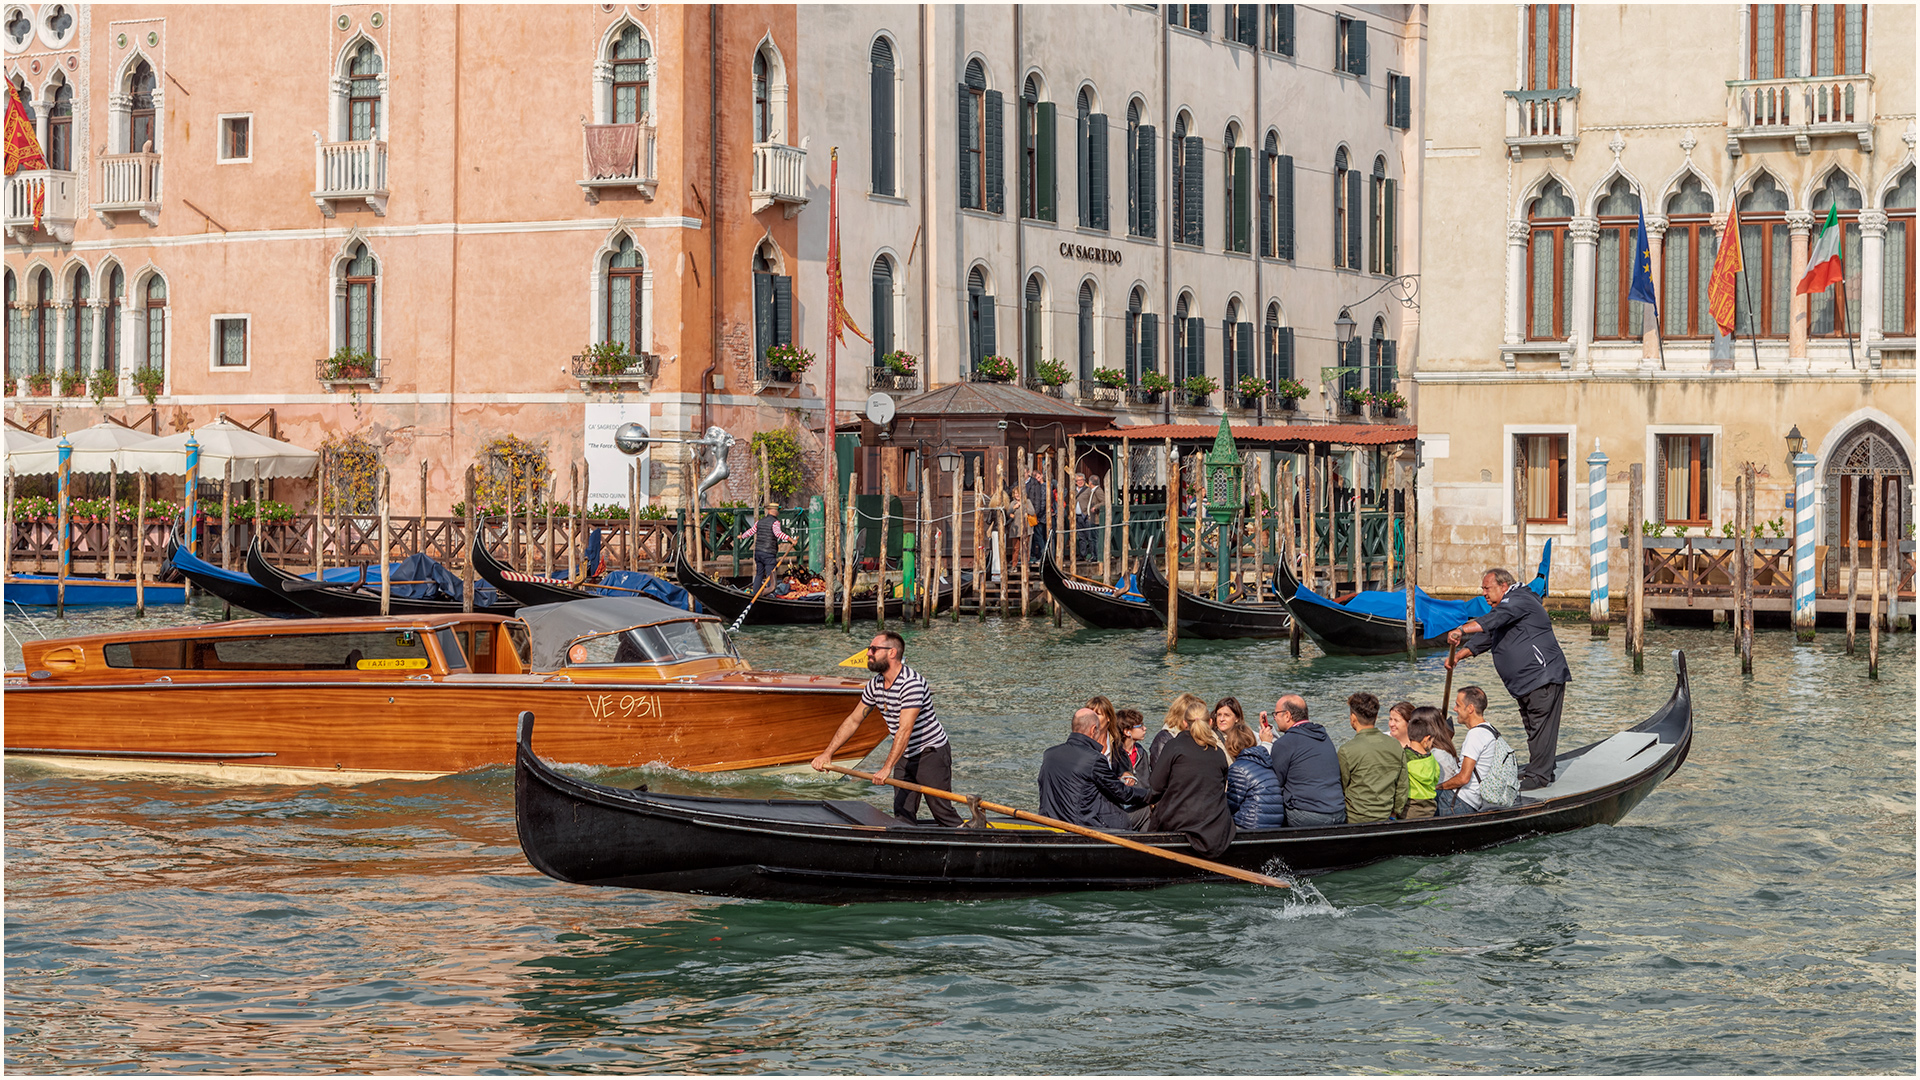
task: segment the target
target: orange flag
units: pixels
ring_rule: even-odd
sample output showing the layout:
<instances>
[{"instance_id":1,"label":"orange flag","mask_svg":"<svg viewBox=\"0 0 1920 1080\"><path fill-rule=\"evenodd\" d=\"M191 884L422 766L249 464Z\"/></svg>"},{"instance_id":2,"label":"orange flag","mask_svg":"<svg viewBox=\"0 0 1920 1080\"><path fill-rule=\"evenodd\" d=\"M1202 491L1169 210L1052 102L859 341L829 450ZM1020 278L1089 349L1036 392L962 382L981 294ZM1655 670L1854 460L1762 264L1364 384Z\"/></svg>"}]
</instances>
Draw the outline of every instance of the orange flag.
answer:
<instances>
[{"instance_id":1,"label":"orange flag","mask_svg":"<svg viewBox=\"0 0 1920 1080\"><path fill-rule=\"evenodd\" d=\"M10 177L21 171L47 170L48 166L31 123L13 85L9 82L7 107L5 119L5 175Z\"/></svg>"},{"instance_id":2,"label":"orange flag","mask_svg":"<svg viewBox=\"0 0 1920 1080\"><path fill-rule=\"evenodd\" d=\"M836 343L844 343L842 329L848 329L863 340L871 342L871 338L861 330L846 309L844 299L844 286L840 263L839 222L837 190L837 147L831 157L830 182L830 229L827 260L828 286L828 336Z\"/></svg>"},{"instance_id":3,"label":"orange flag","mask_svg":"<svg viewBox=\"0 0 1920 1080\"><path fill-rule=\"evenodd\" d=\"M1736 206L1729 209L1727 226L1708 282L1707 293L1710 311L1721 333L1730 334L1734 328L1736 307L1736 278L1744 269L1743 257Z\"/></svg>"}]
</instances>

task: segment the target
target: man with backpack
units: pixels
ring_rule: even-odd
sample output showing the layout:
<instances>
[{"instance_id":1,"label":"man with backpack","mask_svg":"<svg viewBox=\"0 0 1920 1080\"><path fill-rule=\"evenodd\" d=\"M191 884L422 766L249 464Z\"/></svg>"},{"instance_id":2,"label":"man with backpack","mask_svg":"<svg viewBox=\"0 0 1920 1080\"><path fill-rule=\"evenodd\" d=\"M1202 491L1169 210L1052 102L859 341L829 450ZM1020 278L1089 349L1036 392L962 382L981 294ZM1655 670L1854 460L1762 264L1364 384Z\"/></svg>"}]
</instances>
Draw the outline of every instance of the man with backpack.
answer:
<instances>
[{"instance_id":1,"label":"man with backpack","mask_svg":"<svg viewBox=\"0 0 1920 1080\"><path fill-rule=\"evenodd\" d=\"M1519 792L1518 773L1513 749L1483 715L1488 697L1479 686L1468 686L1457 692L1455 705L1458 715L1468 730L1460 746L1460 770L1437 787L1441 790L1456 790L1459 804L1471 811L1508 807L1515 804Z\"/></svg>"},{"instance_id":2,"label":"man with backpack","mask_svg":"<svg viewBox=\"0 0 1920 1080\"><path fill-rule=\"evenodd\" d=\"M1480 589L1492 610L1448 633L1449 653L1446 665L1450 671L1459 661L1491 650L1497 673L1517 704L1525 729L1530 758L1521 774L1521 790L1531 790L1552 784L1555 773L1558 732L1570 671L1541 600L1526 588L1515 588L1512 574L1496 567L1484 573Z\"/></svg>"}]
</instances>

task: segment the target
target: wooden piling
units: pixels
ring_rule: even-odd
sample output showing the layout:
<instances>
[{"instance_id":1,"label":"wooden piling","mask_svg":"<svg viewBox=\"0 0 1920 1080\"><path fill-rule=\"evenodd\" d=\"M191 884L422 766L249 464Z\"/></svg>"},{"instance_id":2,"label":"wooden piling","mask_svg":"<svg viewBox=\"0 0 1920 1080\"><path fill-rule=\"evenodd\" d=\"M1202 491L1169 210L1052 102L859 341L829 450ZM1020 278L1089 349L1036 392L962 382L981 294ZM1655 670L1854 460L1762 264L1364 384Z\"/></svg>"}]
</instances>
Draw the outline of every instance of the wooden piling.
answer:
<instances>
[{"instance_id":1,"label":"wooden piling","mask_svg":"<svg viewBox=\"0 0 1920 1080\"><path fill-rule=\"evenodd\" d=\"M1003 449L995 453L995 482L993 503L997 514L997 522L993 531L994 543L993 562L997 570L997 609L1000 617L1005 618L1008 613L1009 592L1008 547L1008 530L1011 519L1011 505L1006 482L1006 456Z\"/></svg>"},{"instance_id":2,"label":"wooden piling","mask_svg":"<svg viewBox=\"0 0 1920 1080\"><path fill-rule=\"evenodd\" d=\"M260 544L264 557L265 552L264 535L264 522L262 509L263 499L262 467L256 461L252 495L253 516L251 542ZM424 538L424 510L423 508L421 533ZM244 571L244 561L241 567Z\"/></svg>"},{"instance_id":3,"label":"wooden piling","mask_svg":"<svg viewBox=\"0 0 1920 1080\"><path fill-rule=\"evenodd\" d=\"M1413 455L1407 453L1405 477L1402 482L1404 554L1403 583L1405 594L1407 651L1410 658L1417 658L1419 633L1416 624L1416 594L1418 586L1418 555L1415 472Z\"/></svg>"},{"instance_id":4,"label":"wooden piling","mask_svg":"<svg viewBox=\"0 0 1920 1080\"><path fill-rule=\"evenodd\" d=\"M1366 589L1362 504L1362 493L1360 485L1362 462L1359 449L1352 450L1352 474L1349 492L1353 501L1352 512L1352 535L1350 543L1350 555L1354 594Z\"/></svg>"},{"instance_id":5,"label":"wooden piling","mask_svg":"<svg viewBox=\"0 0 1920 1080\"><path fill-rule=\"evenodd\" d=\"M841 608L842 625L850 631L853 607L853 594L858 564L854 539L857 533L857 499L850 494L845 504L844 533L847 541L844 545Z\"/></svg>"},{"instance_id":6,"label":"wooden piling","mask_svg":"<svg viewBox=\"0 0 1920 1080\"><path fill-rule=\"evenodd\" d=\"M1525 477L1527 472L1523 463L1515 466L1513 509L1516 532L1516 561L1513 570L1516 579L1523 582L1531 577L1523 572L1527 566L1527 525Z\"/></svg>"},{"instance_id":7,"label":"wooden piling","mask_svg":"<svg viewBox=\"0 0 1920 1080\"><path fill-rule=\"evenodd\" d=\"M1130 439L1122 436L1120 461L1114 467L1119 479L1118 488L1121 505L1121 538L1119 554L1119 569L1122 577L1130 572L1132 564L1131 555L1131 458Z\"/></svg>"},{"instance_id":8,"label":"wooden piling","mask_svg":"<svg viewBox=\"0 0 1920 1080\"><path fill-rule=\"evenodd\" d=\"M390 473L383 463L379 468L377 509L379 517L378 542L381 576L380 601L380 614L384 617L391 614L391 595L390 526Z\"/></svg>"},{"instance_id":9,"label":"wooden piling","mask_svg":"<svg viewBox=\"0 0 1920 1080\"><path fill-rule=\"evenodd\" d=\"M578 464L570 462L569 515L569 523L567 541L567 581L571 584L578 580L577 535L577 518L573 512L578 502L579 484L579 475Z\"/></svg>"},{"instance_id":10,"label":"wooden piling","mask_svg":"<svg viewBox=\"0 0 1920 1080\"><path fill-rule=\"evenodd\" d=\"M107 524L107 551L108 559L106 576L108 580L117 579L117 539L119 524L117 509L117 463L109 462L109 509Z\"/></svg>"},{"instance_id":11,"label":"wooden piling","mask_svg":"<svg viewBox=\"0 0 1920 1080\"><path fill-rule=\"evenodd\" d=\"M1056 455L1053 477L1057 485L1051 503L1054 508L1054 525L1052 538L1056 562L1067 567L1069 575L1073 573L1074 531L1069 523L1074 521L1070 476L1070 457L1071 443L1067 455ZM1048 604L1055 627L1063 626L1063 614L1058 599L1049 593Z\"/></svg>"},{"instance_id":12,"label":"wooden piling","mask_svg":"<svg viewBox=\"0 0 1920 1080\"><path fill-rule=\"evenodd\" d=\"M950 511L951 535L951 555L952 563L950 571L953 585L950 617L955 623L959 620L961 603L963 598L961 570L963 509L962 500L967 464L966 458L962 454L953 474L953 490Z\"/></svg>"},{"instance_id":13,"label":"wooden piling","mask_svg":"<svg viewBox=\"0 0 1920 1080\"><path fill-rule=\"evenodd\" d=\"M1299 557L1300 547L1301 479L1290 460L1283 468L1284 484L1281 488L1283 495L1280 512L1285 514L1282 541L1285 547L1282 557L1289 571L1297 575L1302 571ZM1296 659L1301 656L1303 632L1299 620L1290 618L1288 635L1290 656Z\"/></svg>"},{"instance_id":14,"label":"wooden piling","mask_svg":"<svg viewBox=\"0 0 1920 1080\"><path fill-rule=\"evenodd\" d=\"M472 550L481 543L476 528L477 513L475 465L469 464L464 473L464 537L466 541L462 571L463 591L463 612L470 613L474 612L475 574L475 562Z\"/></svg>"},{"instance_id":15,"label":"wooden piling","mask_svg":"<svg viewBox=\"0 0 1920 1080\"><path fill-rule=\"evenodd\" d=\"M1181 477L1177 470L1171 438L1167 438L1164 445L1168 483L1165 550L1169 584L1165 620L1165 647L1168 652L1176 652L1178 641L1178 609L1180 564L1178 555L1180 540L1179 512Z\"/></svg>"},{"instance_id":16,"label":"wooden piling","mask_svg":"<svg viewBox=\"0 0 1920 1080\"><path fill-rule=\"evenodd\" d=\"M888 539L891 522L890 506L891 492L891 471L884 460L880 464L881 482L880 523L875 595L875 616L877 629L885 629L885 618L884 614L886 595Z\"/></svg>"},{"instance_id":17,"label":"wooden piling","mask_svg":"<svg viewBox=\"0 0 1920 1080\"><path fill-rule=\"evenodd\" d=\"M1869 642L1868 651L1868 676L1876 681L1879 677L1879 654L1881 619L1880 614L1882 550L1885 500L1883 491L1882 472L1876 468L1871 475L1872 518L1871 553L1871 596L1868 613Z\"/></svg>"},{"instance_id":18,"label":"wooden piling","mask_svg":"<svg viewBox=\"0 0 1920 1080\"><path fill-rule=\"evenodd\" d=\"M1031 605L1031 565L1033 525L1027 525L1022 537L1024 542L1021 550L1017 553L1020 570L1020 604L1022 618L1029 617ZM1025 482L1030 471L1027 464L1027 449L1023 446L1019 451L1018 462L1021 475L1016 483L1022 498L1016 502L1016 506L1024 507ZM1038 519L1038 508L1027 508L1032 510L1037 523Z\"/></svg>"},{"instance_id":19,"label":"wooden piling","mask_svg":"<svg viewBox=\"0 0 1920 1080\"><path fill-rule=\"evenodd\" d=\"M314 524L313 528L312 559L314 576L318 581L323 569L323 550L325 539L324 529L326 494L328 479L327 454L323 452L320 456L318 467L318 476L313 503Z\"/></svg>"},{"instance_id":20,"label":"wooden piling","mask_svg":"<svg viewBox=\"0 0 1920 1080\"><path fill-rule=\"evenodd\" d=\"M1859 522L1865 507L1865 494L1861 482L1863 478L1855 476L1852 505L1842 511L1851 515L1850 540L1847 545L1848 563L1847 601L1845 623L1847 656L1856 655L1857 588L1857 577L1859 566L1858 551L1861 540Z\"/></svg>"},{"instance_id":21,"label":"wooden piling","mask_svg":"<svg viewBox=\"0 0 1920 1080\"><path fill-rule=\"evenodd\" d=\"M916 520L916 571L918 586L914 615L923 627L930 624L930 613L937 596L938 580L933 571L938 552L938 545L934 542L929 530L931 523L931 470L922 465L918 505Z\"/></svg>"},{"instance_id":22,"label":"wooden piling","mask_svg":"<svg viewBox=\"0 0 1920 1080\"><path fill-rule=\"evenodd\" d=\"M1633 463L1630 467L1628 520L1629 552L1628 567L1630 586L1627 620L1626 646L1636 672L1642 670L1644 654L1644 534L1641 528L1644 504L1644 463Z\"/></svg>"},{"instance_id":23,"label":"wooden piling","mask_svg":"<svg viewBox=\"0 0 1920 1080\"><path fill-rule=\"evenodd\" d=\"M134 579L135 583L136 617L145 617L144 587L145 581L145 530L148 493L148 478L146 470L138 470L138 488L134 538L135 556Z\"/></svg>"},{"instance_id":24,"label":"wooden piling","mask_svg":"<svg viewBox=\"0 0 1920 1080\"><path fill-rule=\"evenodd\" d=\"M428 513L428 494L429 462L424 456L420 462L420 497L418 521L418 529L416 535L416 549L424 553L427 549ZM256 508L260 502L256 491Z\"/></svg>"},{"instance_id":25,"label":"wooden piling","mask_svg":"<svg viewBox=\"0 0 1920 1080\"><path fill-rule=\"evenodd\" d=\"M840 576L838 569L840 551L838 532L841 522L840 493L835 471L830 468L826 488L826 502L823 518L824 544L821 561L821 567L825 588L823 600L823 624L832 625L839 607L835 602ZM829 429L826 434L829 463L835 463L834 433Z\"/></svg>"},{"instance_id":26,"label":"wooden piling","mask_svg":"<svg viewBox=\"0 0 1920 1080\"><path fill-rule=\"evenodd\" d=\"M554 523L554 513L553 508L557 491L557 476L550 471L543 500L543 533L541 546L543 575L551 578L556 562Z\"/></svg>"},{"instance_id":27,"label":"wooden piling","mask_svg":"<svg viewBox=\"0 0 1920 1080\"><path fill-rule=\"evenodd\" d=\"M1751 674L1755 624L1754 585L1757 564L1755 535L1756 531L1756 470L1753 462L1749 461L1744 464L1745 491L1744 500L1744 560L1746 567L1742 582L1743 611L1740 629L1743 673Z\"/></svg>"}]
</instances>

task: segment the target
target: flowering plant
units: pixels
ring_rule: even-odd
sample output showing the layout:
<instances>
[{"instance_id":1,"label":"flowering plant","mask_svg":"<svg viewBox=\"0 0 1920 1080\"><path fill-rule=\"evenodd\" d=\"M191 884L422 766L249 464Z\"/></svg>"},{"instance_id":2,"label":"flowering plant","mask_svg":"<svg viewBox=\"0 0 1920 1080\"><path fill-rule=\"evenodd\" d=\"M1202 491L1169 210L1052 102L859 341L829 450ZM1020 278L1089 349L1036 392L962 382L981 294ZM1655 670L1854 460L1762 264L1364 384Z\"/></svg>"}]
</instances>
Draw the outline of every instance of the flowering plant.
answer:
<instances>
[{"instance_id":1,"label":"flowering plant","mask_svg":"<svg viewBox=\"0 0 1920 1080\"><path fill-rule=\"evenodd\" d=\"M1009 381L1015 376L1016 370L1014 363L1007 357L995 354L983 357L975 364L975 369L982 377L994 381Z\"/></svg>"},{"instance_id":2,"label":"flowering plant","mask_svg":"<svg viewBox=\"0 0 1920 1080\"><path fill-rule=\"evenodd\" d=\"M1124 388L1129 384L1125 372L1119 369L1101 367L1094 370L1094 380L1097 386L1105 388Z\"/></svg>"},{"instance_id":3,"label":"flowering plant","mask_svg":"<svg viewBox=\"0 0 1920 1080\"><path fill-rule=\"evenodd\" d=\"M784 370L796 376L804 372L814 363L815 354L811 351L790 343L769 346L765 354L769 367L778 370Z\"/></svg>"},{"instance_id":4,"label":"flowering plant","mask_svg":"<svg viewBox=\"0 0 1920 1080\"><path fill-rule=\"evenodd\" d=\"M1240 396L1249 398L1262 396L1269 391L1269 383L1264 379L1249 375L1241 378L1237 385L1237 391Z\"/></svg>"},{"instance_id":5,"label":"flowering plant","mask_svg":"<svg viewBox=\"0 0 1920 1080\"><path fill-rule=\"evenodd\" d=\"M1143 390L1155 392L1162 392L1172 389L1173 384L1169 378L1157 371L1148 371L1141 376L1139 384Z\"/></svg>"},{"instance_id":6,"label":"flowering plant","mask_svg":"<svg viewBox=\"0 0 1920 1080\"><path fill-rule=\"evenodd\" d=\"M1297 400L1305 398L1309 394L1309 389L1305 384L1289 379L1280 379L1274 384L1272 391L1275 396L1283 400Z\"/></svg>"},{"instance_id":7,"label":"flowering plant","mask_svg":"<svg viewBox=\"0 0 1920 1080\"><path fill-rule=\"evenodd\" d=\"M1194 375L1185 380L1181 385L1183 390L1192 395L1199 397L1210 395L1219 389L1219 384L1212 377L1204 375Z\"/></svg>"},{"instance_id":8,"label":"flowering plant","mask_svg":"<svg viewBox=\"0 0 1920 1080\"><path fill-rule=\"evenodd\" d=\"M918 357L901 350L894 350L882 356L882 364L891 372L898 375L910 375L917 369Z\"/></svg>"},{"instance_id":9,"label":"flowering plant","mask_svg":"<svg viewBox=\"0 0 1920 1080\"><path fill-rule=\"evenodd\" d=\"M1407 404L1406 399L1396 391L1391 391L1384 393L1373 393L1370 397L1371 403L1391 409L1398 409L1405 408Z\"/></svg>"},{"instance_id":10,"label":"flowering plant","mask_svg":"<svg viewBox=\"0 0 1920 1080\"><path fill-rule=\"evenodd\" d=\"M1049 359L1038 364L1036 368L1036 376L1042 384L1050 386L1059 386L1068 381L1069 374L1065 365L1056 359Z\"/></svg>"}]
</instances>

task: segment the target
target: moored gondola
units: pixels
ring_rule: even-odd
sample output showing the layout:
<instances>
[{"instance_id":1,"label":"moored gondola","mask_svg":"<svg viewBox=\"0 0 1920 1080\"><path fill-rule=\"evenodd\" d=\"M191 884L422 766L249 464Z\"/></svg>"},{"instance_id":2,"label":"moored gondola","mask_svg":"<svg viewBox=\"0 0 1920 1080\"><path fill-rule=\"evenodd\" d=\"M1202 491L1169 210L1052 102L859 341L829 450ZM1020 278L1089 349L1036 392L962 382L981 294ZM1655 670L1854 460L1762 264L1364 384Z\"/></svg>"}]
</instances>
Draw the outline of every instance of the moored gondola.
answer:
<instances>
[{"instance_id":1,"label":"moored gondola","mask_svg":"<svg viewBox=\"0 0 1920 1080\"><path fill-rule=\"evenodd\" d=\"M258 584L313 615L323 617L348 617L382 614L379 585L363 588L345 584L324 584L298 577L274 566L265 559L256 541L247 552L248 572ZM463 611L462 600L439 598L412 598L389 595L388 612L396 614L457 614ZM509 601L498 601L489 605L476 603L473 610L477 613L512 615L522 604Z\"/></svg>"},{"instance_id":2,"label":"moored gondola","mask_svg":"<svg viewBox=\"0 0 1920 1080\"><path fill-rule=\"evenodd\" d=\"M675 549L674 579L706 608L728 619L736 619L751 605L746 624L803 624L824 622L825 594L816 594L810 599L798 600L775 595L771 587L759 593L727 585L697 570L686 560L684 550ZM856 595L853 605L855 619L873 617L874 604L871 595L863 598ZM885 614L888 619L901 618L907 602L898 596L885 600ZM936 596L936 611L946 608L952 593L951 585L943 585Z\"/></svg>"},{"instance_id":3,"label":"moored gondola","mask_svg":"<svg viewBox=\"0 0 1920 1080\"><path fill-rule=\"evenodd\" d=\"M1049 549L1042 563L1042 580L1047 590L1063 608L1085 625L1098 629L1137 629L1163 626L1162 615L1143 600L1126 600L1118 588L1067 576Z\"/></svg>"},{"instance_id":4,"label":"moored gondola","mask_svg":"<svg viewBox=\"0 0 1920 1080\"><path fill-rule=\"evenodd\" d=\"M517 735L515 801L518 838L529 863L550 877L579 884L810 902L916 899L977 899L1090 889L1141 888L1212 878L1187 866L1092 838L1035 828L948 828L902 825L871 803L858 800L757 800L647 793L590 783L557 771L533 753L534 714L522 713ZM1669 701L1649 719L1600 741L1558 756L1556 783L1524 794L1509 808L1420 820L1243 831L1216 861L1253 871L1279 858L1294 874L1311 875L1399 857L1441 857L1620 820L1686 760L1692 737L1691 698L1684 655L1675 650L1676 683ZM1130 838L1170 851L1191 852L1180 834L1138 833Z\"/></svg>"},{"instance_id":5,"label":"moored gondola","mask_svg":"<svg viewBox=\"0 0 1920 1080\"><path fill-rule=\"evenodd\" d=\"M1368 611L1351 600L1341 605L1301 586L1284 563L1276 568L1275 587L1307 636L1324 652L1333 655L1385 655L1406 652L1407 625L1403 614L1397 618L1380 610ZM1444 648L1448 631L1490 610L1483 597L1467 601L1438 601L1417 588L1415 598L1417 651ZM1546 592L1552 548L1550 539L1543 550L1538 572L1527 588L1542 597ZM1386 600L1386 608L1404 613L1404 593L1388 596L1384 592L1361 594Z\"/></svg>"},{"instance_id":6,"label":"moored gondola","mask_svg":"<svg viewBox=\"0 0 1920 1080\"><path fill-rule=\"evenodd\" d=\"M289 619L310 617L311 612L290 601L284 594L262 585L249 575L221 568L205 561L174 542L169 547L165 560L196 586L232 606L267 617ZM334 568L324 571L324 579L348 587L366 578L365 568ZM299 580L314 580L310 575Z\"/></svg>"},{"instance_id":7,"label":"moored gondola","mask_svg":"<svg viewBox=\"0 0 1920 1080\"><path fill-rule=\"evenodd\" d=\"M1177 614L1180 635L1209 639L1268 638L1287 636L1290 632L1290 616L1286 605L1276 602L1222 603L1212 598L1198 595L1182 589ZM1168 584L1149 553L1138 576L1140 589L1150 606L1161 613L1166 610Z\"/></svg>"},{"instance_id":8,"label":"moored gondola","mask_svg":"<svg viewBox=\"0 0 1920 1080\"><path fill-rule=\"evenodd\" d=\"M502 595L526 605L557 603L601 595L553 578L543 578L515 571L489 553L477 535L469 553L476 573Z\"/></svg>"}]
</instances>

